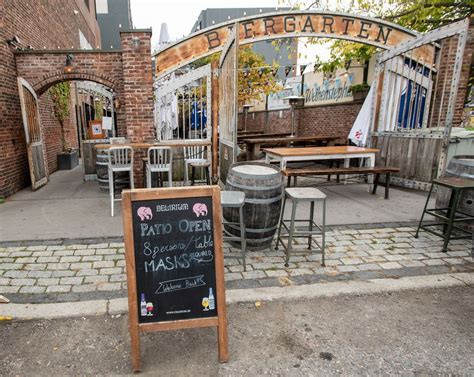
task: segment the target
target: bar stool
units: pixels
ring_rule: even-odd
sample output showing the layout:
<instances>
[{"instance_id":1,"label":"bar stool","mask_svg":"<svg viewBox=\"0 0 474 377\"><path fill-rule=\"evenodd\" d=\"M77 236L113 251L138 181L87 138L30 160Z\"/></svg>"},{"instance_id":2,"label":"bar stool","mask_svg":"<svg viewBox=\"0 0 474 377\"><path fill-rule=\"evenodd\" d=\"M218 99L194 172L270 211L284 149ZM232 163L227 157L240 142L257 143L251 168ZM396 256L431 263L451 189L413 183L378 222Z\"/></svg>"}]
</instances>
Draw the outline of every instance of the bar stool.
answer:
<instances>
[{"instance_id":1,"label":"bar stool","mask_svg":"<svg viewBox=\"0 0 474 377\"><path fill-rule=\"evenodd\" d=\"M120 147L111 147L107 150L108 158L108 169L109 191L110 198L111 204L111 216L114 217L114 201L121 201L121 199L115 199L114 178L114 173L121 172L128 172L130 179L130 186L133 190L134 186L133 167L133 151L132 147L128 146L124 146Z\"/></svg>"},{"instance_id":2,"label":"bar stool","mask_svg":"<svg viewBox=\"0 0 474 377\"><path fill-rule=\"evenodd\" d=\"M209 186L210 184L210 176L209 169L210 171L211 162L209 161L195 161L188 163L191 167L191 176L192 181L191 185L194 186L195 182L195 169L198 168L204 169L206 178L206 182Z\"/></svg>"},{"instance_id":3,"label":"bar stool","mask_svg":"<svg viewBox=\"0 0 474 377\"><path fill-rule=\"evenodd\" d=\"M147 152L146 176L147 178L147 188L152 188L152 173L157 173L161 174L166 173L168 174L168 181L169 187L172 187L172 151L171 147L150 147ZM163 179L161 179L161 183L163 186Z\"/></svg>"},{"instance_id":4,"label":"bar stool","mask_svg":"<svg viewBox=\"0 0 474 377\"><path fill-rule=\"evenodd\" d=\"M285 262L285 267L288 267L289 263L290 253L293 248L293 238L308 238L308 250L313 250L312 246L313 242L319 247L315 251L321 251L322 255L322 261L321 265L325 267L325 228L326 206L326 195L316 188L306 187L293 188L285 188L285 198L281 214L275 250L277 250L280 242L285 250L286 257ZM307 203L310 202L310 210L309 219L296 219L296 209L298 203ZM322 223L320 227L314 220L314 212L315 202L322 202ZM292 208L291 219L284 219L284 213L287 200L292 201ZM307 223L307 229L298 229L294 223ZM322 236L321 243L317 242L314 236ZM286 232L282 235L282 227ZM284 242L284 238L288 238L287 243Z\"/></svg>"},{"instance_id":5,"label":"bar stool","mask_svg":"<svg viewBox=\"0 0 474 377\"><path fill-rule=\"evenodd\" d=\"M241 258L243 263L244 271L246 271L246 239L245 226L243 212L244 205L245 199L245 193L238 191L221 191L221 204L222 208L238 208L239 212L239 222L233 222L227 221L223 218L223 241L240 241L241 247L241 256L227 256L230 258ZM239 228L240 233L240 237L234 235L225 229L225 225L226 225L234 229Z\"/></svg>"},{"instance_id":6,"label":"bar stool","mask_svg":"<svg viewBox=\"0 0 474 377\"><path fill-rule=\"evenodd\" d=\"M474 220L474 216L457 210L462 193L466 190L470 190L474 189L474 180L461 178L449 177L433 180L423 211L415 236L417 239L421 229L438 236L442 238L444 242L442 251L447 253L449 240L466 239L474 237L474 234L467 231L455 225L457 223L470 221ZM435 185L451 189L451 193L448 208L438 208L428 209L428 204ZM430 215L442 221L441 222L427 225L423 225L423 219L425 214ZM443 225L442 234L429 228L430 227ZM453 229L457 230L460 234L455 236L450 236Z\"/></svg>"},{"instance_id":7,"label":"bar stool","mask_svg":"<svg viewBox=\"0 0 474 377\"><path fill-rule=\"evenodd\" d=\"M205 155L206 150L206 146L200 145L192 145L183 147L184 157L184 179L185 185L189 185L189 173L188 166L192 163L197 163L199 162L204 163L208 161Z\"/></svg>"}]
</instances>

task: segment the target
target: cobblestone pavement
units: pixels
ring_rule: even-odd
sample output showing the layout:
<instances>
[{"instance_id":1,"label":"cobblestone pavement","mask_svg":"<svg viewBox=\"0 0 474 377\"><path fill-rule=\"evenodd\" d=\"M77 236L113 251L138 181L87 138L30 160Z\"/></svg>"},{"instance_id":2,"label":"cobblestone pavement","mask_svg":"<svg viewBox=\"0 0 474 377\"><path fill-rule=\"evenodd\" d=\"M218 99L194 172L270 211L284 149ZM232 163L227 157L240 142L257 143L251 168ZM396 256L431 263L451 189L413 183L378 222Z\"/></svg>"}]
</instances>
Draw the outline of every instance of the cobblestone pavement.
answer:
<instances>
[{"instance_id":1,"label":"cobblestone pavement","mask_svg":"<svg viewBox=\"0 0 474 377\"><path fill-rule=\"evenodd\" d=\"M383 227L368 229L335 228L326 233L326 267L321 267L321 254L296 251L291 257L289 267L285 269L283 251L268 250L257 252L247 252L247 272L239 259L225 258L227 288L247 288L251 287L300 284L322 281L415 275L456 272L474 271L472 240L451 241L448 253L441 253L442 239L422 231L418 239L414 238L415 227ZM122 242L112 242L96 243L84 242L72 244L45 241L41 244L31 245L24 244L0 246L0 294L6 295L14 302L72 301L86 299L124 296L126 288L124 246ZM224 255L231 255L239 251L226 245Z\"/></svg>"}]
</instances>

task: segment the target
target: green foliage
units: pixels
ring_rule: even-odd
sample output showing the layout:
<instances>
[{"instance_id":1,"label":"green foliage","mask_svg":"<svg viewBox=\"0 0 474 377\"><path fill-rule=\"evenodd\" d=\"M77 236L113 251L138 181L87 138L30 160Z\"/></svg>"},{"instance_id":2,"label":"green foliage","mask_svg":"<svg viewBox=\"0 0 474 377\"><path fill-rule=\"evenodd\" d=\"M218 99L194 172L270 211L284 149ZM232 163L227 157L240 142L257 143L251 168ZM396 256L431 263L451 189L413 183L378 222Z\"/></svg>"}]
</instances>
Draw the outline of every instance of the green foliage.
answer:
<instances>
[{"instance_id":1,"label":"green foliage","mask_svg":"<svg viewBox=\"0 0 474 377\"><path fill-rule=\"evenodd\" d=\"M94 107L95 117L93 117L97 120L102 120L103 114L104 102L102 98L101 98L94 101Z\"/></svg>"},{"instance_id":2,"label":"green foliage","mask_svg":"<svg viewBox=\"0 0 474 377\"><path fill-rule=\"evenodd\" d=\"M68 82L61 82L51 87L48 91L50 94L53 101L54 111L55 116L61 124L66 120L69 115L70 93L70 86Z\"/></svg>"},{"instance_id":3,"label":"green foliage","mask_svg":"<svg viewBox=\"0 0 474 377\"><path fill-rule=\"evenodd\" d=\"M368 91L370 89L370 85L367 84L367 83L363 83L361 84L353 85L349 87L349 89L352 93L352 94L360 92Z\"/></svg>"}]
</instances>

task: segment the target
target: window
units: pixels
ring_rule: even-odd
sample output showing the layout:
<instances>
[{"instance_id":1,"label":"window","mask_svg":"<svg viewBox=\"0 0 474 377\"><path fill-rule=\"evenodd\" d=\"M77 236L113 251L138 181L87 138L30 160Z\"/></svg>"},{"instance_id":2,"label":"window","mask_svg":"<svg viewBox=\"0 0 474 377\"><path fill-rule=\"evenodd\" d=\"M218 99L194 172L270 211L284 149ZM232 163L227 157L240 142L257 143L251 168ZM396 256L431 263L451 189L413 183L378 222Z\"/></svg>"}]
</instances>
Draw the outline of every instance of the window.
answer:
<instances>
[{"instance_id":1,"label":"window","mask_svg":"<svg viewBox=\"0 0 474 377\"><path fill-rule=\"evenodd\" d=\"M80 48L84 50L91 50L92 48L91 44L88 41L84 35L81 31L82 30L79 30L79 34Z\"/></svg>"},{"instance_id":2,"label":"window","mask_svg":"<svg viewBox=\"0 0 474 377\"><path fill-rule=\"evenodd\" d=\"M96 0L96 13L99 14L108 14L108 0Z\"/></svg>"}]
</instances>

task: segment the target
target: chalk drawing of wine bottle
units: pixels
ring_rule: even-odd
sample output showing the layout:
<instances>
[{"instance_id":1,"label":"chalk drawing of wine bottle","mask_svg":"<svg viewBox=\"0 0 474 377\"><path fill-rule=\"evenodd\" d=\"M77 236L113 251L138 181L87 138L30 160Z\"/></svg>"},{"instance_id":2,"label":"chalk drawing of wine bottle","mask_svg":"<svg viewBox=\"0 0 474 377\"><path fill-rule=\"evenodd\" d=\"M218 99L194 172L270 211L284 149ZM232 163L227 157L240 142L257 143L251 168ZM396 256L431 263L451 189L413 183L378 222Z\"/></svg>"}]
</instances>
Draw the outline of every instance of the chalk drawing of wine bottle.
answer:
<instances>
[{"instance_id":1,"label":"chalk drawing of wine bottle","mask_svg":"<svg viewBox=\"0 0 474 377\"><path fill-rule=\"evenodd\" d=\"M215 308L215 297L214 299L213 291L212 287L210 288L209 289L209 298L208 296L209 304L209 310L214 310Z\"/></svg>"},{"instance_id":2,"label":"chalk drawing of wine bottle","mask_svg":"<svg viewBox=\"0 0 474 377\"><path fill-rule=\"evenodd\" d=\"M147 316L147 304L145 298L145 294L143 293L141 294L140 309L140 315L143 316Z\"/></svg>"}]
</instances>

